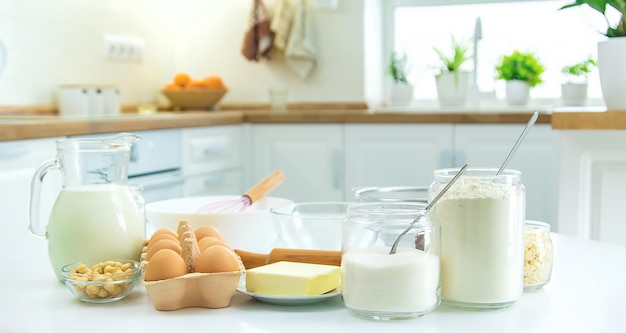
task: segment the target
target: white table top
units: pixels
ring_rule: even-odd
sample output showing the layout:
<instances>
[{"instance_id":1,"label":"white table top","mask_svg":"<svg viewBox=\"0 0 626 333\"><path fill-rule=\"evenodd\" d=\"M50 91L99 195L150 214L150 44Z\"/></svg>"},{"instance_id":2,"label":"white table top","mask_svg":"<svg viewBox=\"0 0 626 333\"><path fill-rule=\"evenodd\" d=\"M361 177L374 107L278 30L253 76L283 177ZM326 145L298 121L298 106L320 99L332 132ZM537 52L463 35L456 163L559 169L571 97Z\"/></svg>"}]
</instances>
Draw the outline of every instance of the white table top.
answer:
<instances>
[{"instance_id":1,"label":"white table top","mask_svg":"<svg viewBox=\"0 0 626 333\"><path fill-rule=\"evenodd\" d=\"M163 313L154 309L142 285L138 285L128 298L118 302L105 304L89 304L78 301L65 286L56 280L48 262L46 240L34 238L26 233L18 235L0 234L2 275L0 282L0 332L111 332L111 327L116 332L248 332L252 333L275 332L487 332L626 332L626 248L592 241L582 241L567 236L553 235L555 250L555 263L552 282L539 291L524 294L522 298L510 308L487 311L463 311L442 305L433 312L419 318L390 322L376 322L353 317L343 305L340 296L318 304L299 306L281 306L264 304L238 292L234 295L231 306L223 309L192 308Z\"/></svg>"}]
</instances>

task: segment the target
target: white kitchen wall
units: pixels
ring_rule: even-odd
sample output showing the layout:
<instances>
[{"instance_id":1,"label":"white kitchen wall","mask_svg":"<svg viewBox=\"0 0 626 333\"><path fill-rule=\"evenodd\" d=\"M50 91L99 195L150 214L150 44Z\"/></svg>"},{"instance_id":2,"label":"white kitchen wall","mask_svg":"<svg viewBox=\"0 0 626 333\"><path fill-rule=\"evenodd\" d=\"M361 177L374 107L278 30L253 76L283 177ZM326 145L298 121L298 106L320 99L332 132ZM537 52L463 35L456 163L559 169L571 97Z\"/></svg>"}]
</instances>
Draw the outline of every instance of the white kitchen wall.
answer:
<instances>
[{"instance_id":1,"label":"white kitchen wall","mask_svg":"<svg viewBox=\"0 0 626 333\"><path fill-rule=\"evenodd\" d=\"M270 61L249 62L240 54L244 34L247 28L253 0L232 0L228 1L210 0L184 0L180 4L173 15L177 17L175 28L177 38L176 61L176 69L201 77L213 73L221 75L230 90L223 101L252 102L269 102L268 89L273 86L288 86L290 101L364 101L364 95L363 0L339 0L339 6L335 9L314 9L310 12L314 29L312 37L318 53L318 67L308 79L301 79L287 68L281 54L275 54ZM265 4L270 11L274 1L266 0Z\"/></svg>"},{"instance_id":2,"label":"white kitchen wall","mask_svg":"<svg viewBox=\"0 0 626 333\"><path fill-rule=\"evenodd\" d=\"M364 101L364 3L360 0L340 0L337 9L313 9L314 40L318 53L318 67L308 79L301 79L288 69L280 55L257 63L246 61L240 51L253 0L102 0L98 1L82 0L0 0L0 38L8 49L8 64L4 72L0 74L0 105L47 105L56 103L55 92L58 84L113 84L120 87L122 104L153 102L160 88L178 71L185 71L194 76L203 77L209 74L220 74L230 89L223 102L268 102L268 88L281 85L289 87L289 101L322 102L343 102ZM105 60L103 53L103 38L105 34L139 37L145 42L144 57L141 63L128 63ZM266 4L271 11L272 0L265 0Z\"/></svg>"},{"instance_id":3,"label":"white kitchen wall","mask_svg":"<svg viewBox=\"0 0 626 333\"><path fill-rule=\"evenodd\" d=\"M0 105L46 105L55 103L55 91L58 84L115 84L121 89L121 102L125 103L152 100L157 90L174 70L173 39L166 9L170 1L164 0L102 0L98 1L82 0L0 0L0 37L6 46L8 53L7 69L0 76ZM105 59L103 53L103 38L105 34L139 37L145 41L145 56L141 63L112 62Z\"/></svg>"}]
</instances>

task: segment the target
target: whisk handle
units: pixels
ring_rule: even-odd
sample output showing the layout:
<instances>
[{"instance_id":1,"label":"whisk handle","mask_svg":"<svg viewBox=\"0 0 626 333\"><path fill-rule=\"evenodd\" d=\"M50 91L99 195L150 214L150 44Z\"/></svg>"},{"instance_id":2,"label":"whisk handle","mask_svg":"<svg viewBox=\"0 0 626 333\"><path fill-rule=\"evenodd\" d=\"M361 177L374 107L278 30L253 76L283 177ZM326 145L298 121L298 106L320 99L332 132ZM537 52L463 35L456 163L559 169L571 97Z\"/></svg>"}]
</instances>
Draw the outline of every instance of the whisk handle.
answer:
<instances>
[{"instance_id":1,"label":"whisk handle","mask_svg":"<svg viewBox=\"0 0 626 333\"><path fill-rule=\"evenodd\" d=\"M248 197L252 204L264 196L279 185L284 181L284 174L280 171L276 170L255 185L245 192L243 196Z\"/></svg>"}]
</instances>

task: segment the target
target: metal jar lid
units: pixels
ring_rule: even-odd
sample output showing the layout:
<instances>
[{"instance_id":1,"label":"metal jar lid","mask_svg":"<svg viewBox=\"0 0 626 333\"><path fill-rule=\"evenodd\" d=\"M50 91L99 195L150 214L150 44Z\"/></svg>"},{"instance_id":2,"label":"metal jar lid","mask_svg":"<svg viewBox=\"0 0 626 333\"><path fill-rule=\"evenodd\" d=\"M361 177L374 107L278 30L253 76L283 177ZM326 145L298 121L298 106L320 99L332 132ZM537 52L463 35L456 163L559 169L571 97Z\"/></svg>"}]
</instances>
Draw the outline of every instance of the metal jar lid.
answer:
<instances>
[{"instance_id":1,"label":"metal jar lid","mask_svg":"<svg viewBox=\"0 0 626 333\"><path fill-rule=\"evenodd\" d=\"M394 186L392 187L359 187L352 189L355 197L358 201L365 202L411 202L428 203L428 187L424 186Z\"/></svg>"}]
</instances>

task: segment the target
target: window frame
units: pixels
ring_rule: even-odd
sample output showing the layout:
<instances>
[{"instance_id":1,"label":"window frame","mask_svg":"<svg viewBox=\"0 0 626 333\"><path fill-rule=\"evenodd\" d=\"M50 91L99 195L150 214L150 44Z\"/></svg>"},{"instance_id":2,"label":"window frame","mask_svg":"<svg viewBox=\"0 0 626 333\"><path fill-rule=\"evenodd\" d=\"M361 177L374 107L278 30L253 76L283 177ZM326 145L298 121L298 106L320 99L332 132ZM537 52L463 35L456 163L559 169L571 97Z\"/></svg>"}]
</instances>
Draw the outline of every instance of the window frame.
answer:
<instances>
[{"instance_id":1,"label":"window frame","mask_svg":"<svg viewBox=\"0 0 626 333\"><path fill-rule=\"evenodd\" d=\"M394 12L397 7L424 6L441 6L450 5L479 4L500 3L547 2L551 0L382 0L382 19L383 39L382 43L383 53L383 70L387 68L390 54L394 51L395 40L394 21ZM521 107L523 109L532 109L543 108L550 110L562 107L562 97L548 98L535 98L531 97L527 106ZM480 98L481 103L478 109L489 109L493 108L498 109L506 108L511 109L521 109L518 107L512 107L507 104L505 99L495 97L496 94L490 95L483 92ZM411 105L408 109L437 108L441 108L437 99L414 99L419 102L419 106ZM596 108L605 106L603 98L589 97L585 106L575 108L583 108L587 107ZM383 80L383 92L389 92L392 84L391 80ZM473 109L471 105L457 107L460 109ZM384 94L385 101L389 100L388 93Z\"/></svg>"}]
</instances>

